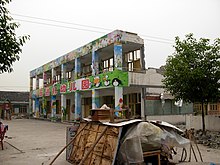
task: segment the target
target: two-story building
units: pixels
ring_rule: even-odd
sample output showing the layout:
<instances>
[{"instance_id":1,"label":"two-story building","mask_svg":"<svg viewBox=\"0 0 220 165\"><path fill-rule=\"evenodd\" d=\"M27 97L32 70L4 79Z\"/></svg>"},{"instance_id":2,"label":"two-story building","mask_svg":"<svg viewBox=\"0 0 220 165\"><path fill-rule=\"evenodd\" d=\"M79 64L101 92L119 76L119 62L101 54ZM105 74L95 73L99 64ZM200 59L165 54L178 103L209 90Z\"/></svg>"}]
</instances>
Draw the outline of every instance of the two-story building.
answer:
<instances>
[{"instance_id":1,"label":"two-story building","mask_svg":"<svg viewBox=\"0 0 220 165\"><path fill-rule=\"evenodd\" d=\"M145 68L144 40L134 33L118 30L116 30L95 40L79 48L74 50L35 69L30 72L30 91L31 95L30 100L30 108L36 117L43 117L52 118L59 117L64 120L75 120L81 117L88 117L91 108L98 108L105 104L109 107L117 109L126 104L131 109L132 115L138 115L145 118L146 112L146 88L161 88L163 83L152 76L158 76L158 74L147 72Z\"/></svg>"}]
</instances>

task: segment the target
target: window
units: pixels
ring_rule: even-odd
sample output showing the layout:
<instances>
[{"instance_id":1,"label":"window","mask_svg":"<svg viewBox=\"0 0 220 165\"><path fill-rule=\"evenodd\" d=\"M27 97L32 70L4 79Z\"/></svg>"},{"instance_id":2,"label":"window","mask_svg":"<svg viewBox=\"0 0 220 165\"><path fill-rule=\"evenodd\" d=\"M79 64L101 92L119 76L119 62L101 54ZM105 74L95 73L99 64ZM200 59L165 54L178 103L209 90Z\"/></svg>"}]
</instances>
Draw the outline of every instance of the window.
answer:
<instances>
[{"instance_id":1,"label":"window","mask_svg":"<svg viewBox=\"0 0 220 165\"><path fill-rule=\"evenodd\" d=\"M114 62L113 58L109 58L111 59L104 60L103 63L103 69L104 73L106 71L113 71L114 63Z\"/></svg>"},{"instance_id":2,"label":"window","mask_svg":"<svg viewBox=\"0 0 220 165\"><path fill-rule=\"evenodd\" d=\"M141 70L140 59L140 50L134 50L136 51L129 52L126 54L125 55L125 60L127 64L127 70L130 71L139 71Z\"/></svg>"},{"instance_id":3,"label":"window","mask_svg":"<svg viewBox=\"0 0 220 165\"><path fill-rule=\"evenodd\" d=\"M27 113L27 107L23 105L21 105L19 109L19 113L23 114Z\"/></svg>"},{"instance_id":4,"label":"window","mask_svg":"<svg viewBox=\"0 0 220 165\"><path fill-rule=\"evenodd\" d=\"M217 111L218 109L217 108L217 104L215 103L211 103L210 106L210 111Z\"/></svg>"}]
</instances>

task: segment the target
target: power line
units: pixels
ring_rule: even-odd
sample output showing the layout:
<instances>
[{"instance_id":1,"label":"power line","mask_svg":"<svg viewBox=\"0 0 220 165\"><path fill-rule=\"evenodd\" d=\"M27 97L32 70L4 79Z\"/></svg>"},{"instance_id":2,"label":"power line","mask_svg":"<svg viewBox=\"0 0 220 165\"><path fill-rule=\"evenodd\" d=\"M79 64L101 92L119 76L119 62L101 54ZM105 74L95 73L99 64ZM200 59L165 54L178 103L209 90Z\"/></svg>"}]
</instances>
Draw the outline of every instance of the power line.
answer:
<instances>
[{"instance_id":1,"label":"power line","mask_svg":"<svg viewBox=\"0 0 220 165\"><path fill-rule=\"evenodd\" d=\"M15 20L20 21L32 23L45 25L57 27L65 28L79 30L92 32L101 33L102 33L102 34L106 32L103 32L92 30L79 28L71 27L60 25L58 25L46 23L39 22L26 20L19 19L15 19Z\"/></svg>"},{"instance_id":2,"label":"power line","mask_svg":"<svg viewBox=\"0 0 220 165\"><path fill-rule=\"evenodd\" d=\"M173 40L159 37L153 37L148 35L140 34L140 36L153 38L156 39L168 41L173 42Z\"/></svg>"},{"instance_id":3,"label":"power line","mask_svg":"<svg viewBox=\"0 0 220 165\"><path fill-rule=\"evenodd\" d=\"M95 30L85 29L73 27L66 26L60 25L51 24L47 23L32 21L20 19L16 19L14 20L21 21L31 23L44 25L57 27L64 28L73 29L83 31L93 32L98 33L105 34L106 32L97 31ZM170 42L156 40L152 39L142 38L148 41L163 43L168 44L174 44Z\"/></svg>"},{"instance_id":4,"label":"power line","mask_svg":"<svg viewBox=\"0 0 220 165\"><path fill-rule=\"evenodd\" d=\"M144 40L156 42L168 44L173 45L175 43L164 41L160 41L151 39L143 38Z\"/></svg>"},{"instance_id":5,"label":"power line","mask_svg":"<svg viewBox=\"0 0 220 165\"><path fill-rule=\"evenodd\" d=\"M103 30L106 31L112 31L112 29L110 29L94 26L87 25L75 23L68 22L55 20L53 19L48 19L37 17L30 16L18 14L11 14L13 15L21 17L29 18L34 19L46 21L58 23L73 25L77 25L78 26L90 28ZM72 27L69 27L61 25L54 25L54 24L38 22L25 20L21 19L15 19L17 20L31 23L35 23L45 25L54 26L59 27L72 29L79 30L94 32L99 33L105 33L107 32L102 32L95 30L84 29ZM146 40L155 42L159 42L164 43L171 44L171 41L173 44L173 40L165 38L152 36L143 34L140 34L140 36L147 37L149 38L145 38ZM164 41L161 41L162 39ZM147 39L150 38L152 39ZM160 41L158 41L159 39Z\"/></svg>"},{"instance_id":6,"label":"power line","mask_svg":"<svg viewBox=\"0 0 220 165\"><path fill-rule=\"evenodd\" d=\"M29 16L18 14L11 14L13 15L23 17L34 19L42 20L47 21L59 23L67 24L71 25L75 25L79 26L92 28L104 30L109 31L113 30L112 29L108 29L100 27L87 25L75 23L73 23L62 21L55 20L51 19L47 19L38 17Z\"/></svg>"}]
</instances>

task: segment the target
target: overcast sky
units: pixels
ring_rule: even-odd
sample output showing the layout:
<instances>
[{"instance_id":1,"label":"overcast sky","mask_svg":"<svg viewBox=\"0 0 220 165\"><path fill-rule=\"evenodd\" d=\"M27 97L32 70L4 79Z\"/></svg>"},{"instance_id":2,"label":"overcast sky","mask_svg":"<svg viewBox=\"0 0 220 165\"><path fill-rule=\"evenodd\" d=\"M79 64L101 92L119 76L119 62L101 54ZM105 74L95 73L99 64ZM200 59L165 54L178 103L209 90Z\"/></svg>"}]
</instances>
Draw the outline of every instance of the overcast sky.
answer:
<instances>
[{"instance_id":1,"label":"overcast sky","mask_svg":"<svg viewBox=\"0 0 220 165\"><path fill-rule=\"evenodd\" d=\"M99 0L78 0L80 1L66 0L14 0L7 6L11 14L15 21L21 23L16 35L31 35L30 39L23 48L23 52L20 56L20 60L14 63L14 72L0 74L0 90L29 91L29 72L34 69L52 60L92 41L112 31L117 29L136 33L144 39L145 43L145 47L146 67L151 67L158 68L165 63L167 56L172 54L173 50L174 38L178 35L182 40L187 33L194 33L196 38L208 38L212 40L220 37L220 0L139 0L134 1L130 0L113 0L109 1Z\"/></svg>"}]
</instances>

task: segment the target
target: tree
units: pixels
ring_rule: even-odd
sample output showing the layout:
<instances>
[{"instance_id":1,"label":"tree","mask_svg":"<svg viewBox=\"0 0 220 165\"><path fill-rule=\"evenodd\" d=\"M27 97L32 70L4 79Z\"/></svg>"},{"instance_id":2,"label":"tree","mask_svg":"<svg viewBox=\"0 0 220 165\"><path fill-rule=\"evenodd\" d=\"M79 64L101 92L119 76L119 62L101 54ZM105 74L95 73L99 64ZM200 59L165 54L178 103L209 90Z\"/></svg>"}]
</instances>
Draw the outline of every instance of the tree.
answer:
<instances>
[{"instance_id":1,"label":"tree","mask_svg":"<svg viewBox=\"0 0 220 165\"><path fill-rule=\"evenodd\" d=\"M19 60L19 58L20 58L18 54L22 52L22 50L21 48L29 37L30 36L24 36L16 37L15 31L19 26L19 24L14 22L13 23L13 18L8 14L10 14L6 7L6 5L12 0L0 0L0 74L4 73L5 72L12 72L13 70L12 66L15 61Z\"/></svg>"},{"instance_id":2,"label":"tree","mask_svg":"<svg viewBox=\"0 0 220 165\"><path fill-rule=\"evenodd\" d=\"M186 102L193 102L191 103L200 102L202 105L202 124L203 132L205 132L204 109L204 103L216 101L219 99L220 89L220 39L215 39L211 45L209 39L202 38L198 40L194 38L193 34L187 34L185 40L181 41L179 37L175 37L175 44L174 46L175 50L173 54L167 58L165 67L164 78L163 83L165 84L165 88L174 96L176 100L182 99Z\"/></svg>"}]
</instances>

